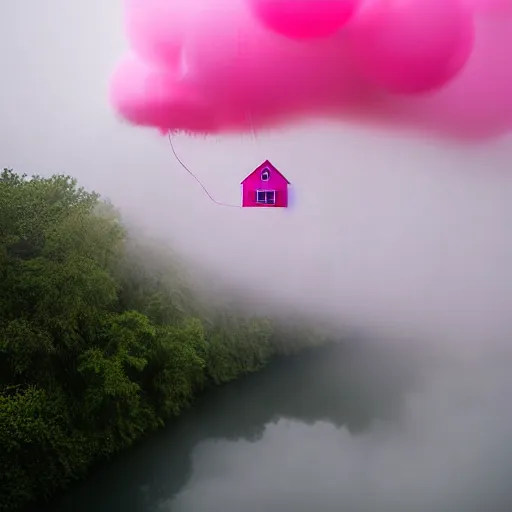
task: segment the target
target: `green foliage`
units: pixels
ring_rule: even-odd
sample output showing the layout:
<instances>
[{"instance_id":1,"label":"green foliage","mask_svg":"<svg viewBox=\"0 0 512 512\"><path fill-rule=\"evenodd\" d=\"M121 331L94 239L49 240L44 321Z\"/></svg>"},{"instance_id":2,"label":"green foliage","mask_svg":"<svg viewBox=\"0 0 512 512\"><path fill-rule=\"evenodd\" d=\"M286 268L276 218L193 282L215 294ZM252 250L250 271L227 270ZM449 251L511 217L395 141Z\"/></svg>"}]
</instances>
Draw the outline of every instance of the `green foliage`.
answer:
<instances>
[{"instance_id":1,"label":"green foliage","mask_svg":"<svg viewBox=\"0 0 512 512\"><path fill-rule=\"evenodd\" d=\"M276 354L287 350L277 341L290 331L265 318L256 318L201 302L193 291L188 277L176 258L165 258L159 249L128 236L115 209L97 195L78 187L75 180L66 176L54 176L50 178L20 176L5 169L0 175L0 510L16 510L33 500L50 495L73 479L83 476L92 463L130 445L144 433L159 426L191 404L196 394L207 385L224 383L261 368ZM301 346L301 332L294 335L295 346Z\"/></svg>"}]
</instances>

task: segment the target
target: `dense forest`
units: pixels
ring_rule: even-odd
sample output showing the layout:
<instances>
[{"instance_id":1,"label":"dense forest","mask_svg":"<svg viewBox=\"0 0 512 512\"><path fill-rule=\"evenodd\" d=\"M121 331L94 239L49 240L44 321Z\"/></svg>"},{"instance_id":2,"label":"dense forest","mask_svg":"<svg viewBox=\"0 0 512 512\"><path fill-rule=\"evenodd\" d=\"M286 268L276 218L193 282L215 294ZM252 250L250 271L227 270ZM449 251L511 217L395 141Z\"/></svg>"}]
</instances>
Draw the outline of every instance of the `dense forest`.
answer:
<instances>
[{"instance_id":1,"label":"dense forest","mask_svg":"<svg viewBox=\"0 0 512 512\"><path fill-rule=\"evenodd\" d=\"M34 500L47 498L74 479L83 477L93 464L129 446L143 434L158 427L191 404L195 396L207 386L218 385L257 370L275 356L325 341L328 337L291 319L254 316L239 306L237 297L215 300L215 294L203 294L194 286L193 271L176 258L160 251L157 245L143 241L124 226L120 215L107 200L78 186L69 176L29 177L5 169L0 175L0 510L19 510Z\"/></svg>"}]
</instances>

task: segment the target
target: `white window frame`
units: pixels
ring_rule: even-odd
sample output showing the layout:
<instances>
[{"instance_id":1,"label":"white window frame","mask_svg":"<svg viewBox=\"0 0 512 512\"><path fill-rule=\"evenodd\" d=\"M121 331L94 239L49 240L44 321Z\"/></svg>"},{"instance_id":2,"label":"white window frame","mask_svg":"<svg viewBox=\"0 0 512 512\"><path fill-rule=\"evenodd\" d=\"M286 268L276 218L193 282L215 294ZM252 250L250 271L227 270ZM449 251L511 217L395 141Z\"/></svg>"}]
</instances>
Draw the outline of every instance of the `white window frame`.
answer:
<instances>
[{"instance_id":1,"label":"white window frame","mask_svg":"<svg viewBox=\"0 0 512 512\"><path fill-rule=\"evenodd\" d=\"M271 205L275 205L276 203L276 190L263 190L259 189L257 190L256 191L256 201L258 204ZM265 194L265 200L259 200L258 196L259 196L260 193ZM273 200L272 202L269 202L267 196L269 193L273 195L271 196Z\"/></svg>"},{"instance_id":2,"label":"white window frame","mask_svg":"<svg viewBox=\"0 0 512 512\"><path fill-rule=\"evenodd\" d=\"M270 177L270 172L268 168L265 168L261 173L261 180L264 181L269 181ZM264 175L266 175L266 178L264 178Z\"/></svg>"}]
</instances>

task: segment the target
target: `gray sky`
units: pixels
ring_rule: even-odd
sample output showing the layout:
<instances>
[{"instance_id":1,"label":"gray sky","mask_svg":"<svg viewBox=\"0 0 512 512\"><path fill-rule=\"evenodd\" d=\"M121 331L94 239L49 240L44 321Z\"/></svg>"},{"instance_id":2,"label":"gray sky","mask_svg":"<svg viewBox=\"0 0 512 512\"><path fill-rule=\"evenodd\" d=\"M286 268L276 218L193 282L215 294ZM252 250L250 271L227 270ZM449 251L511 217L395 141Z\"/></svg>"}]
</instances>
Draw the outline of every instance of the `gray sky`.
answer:
<instances>
[{"instance_id":1,"label":"gray sky","mask_svg":"<svg viewBox=\"0 0 512 512\"><path fill-rule=\"evenodd\" d=\"M266 134L207 138L182 136L176 139L176 150L221 202L239 202L239 181L267 157L291 180L295 196L294 208L279 211L224 208L212 204L200 188L176 163L165 139L147 130L133 128L117 120L107 102L107 83L116 61L127 48L122 29L121 2L46 0L0 1L0 29L5 43L0 46L2 85L0 151L2 165L29 173L67 172L111 199L146 229L172 241L178 249L201 260L222 277L275 300L291 301L310 311L320 311L395 335L422 337L459 347L497 346L508 341L512 332L512 279L510 268L512 257L512 137L476 148L461 148L344 126L319 122Z\"/></svg>"}]
</instances>

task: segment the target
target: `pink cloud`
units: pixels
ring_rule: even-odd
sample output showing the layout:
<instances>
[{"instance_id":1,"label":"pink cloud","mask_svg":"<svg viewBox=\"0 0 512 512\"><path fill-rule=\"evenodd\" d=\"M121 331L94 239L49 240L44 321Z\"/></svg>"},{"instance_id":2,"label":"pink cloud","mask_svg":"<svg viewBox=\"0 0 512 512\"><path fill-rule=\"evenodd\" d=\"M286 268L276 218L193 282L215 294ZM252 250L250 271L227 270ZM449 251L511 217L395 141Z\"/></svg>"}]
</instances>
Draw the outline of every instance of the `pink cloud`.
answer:
<instances>
[{"instance_id":1,"label":"pink cloud","mask_svg":"<svg viewBox=\"0 0 512 512\"><path fill-rule=\"evenodd\" d=\"M445 136L477 138L495 136L508 132L512 127L512 9L510 0L368 0L359 5L354 0L125 0L125 23L131 49L120 62L111 79L110 98L116 112L133 124L157 128L162 131L180 130L198 133L213 133L255 130L294 122L307 117L328 117L356 123L371 123L430 131Z\"/></svg>"}]
</instances>

